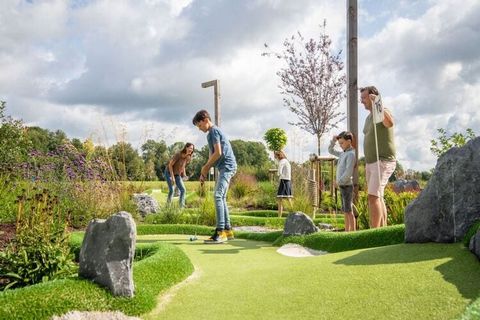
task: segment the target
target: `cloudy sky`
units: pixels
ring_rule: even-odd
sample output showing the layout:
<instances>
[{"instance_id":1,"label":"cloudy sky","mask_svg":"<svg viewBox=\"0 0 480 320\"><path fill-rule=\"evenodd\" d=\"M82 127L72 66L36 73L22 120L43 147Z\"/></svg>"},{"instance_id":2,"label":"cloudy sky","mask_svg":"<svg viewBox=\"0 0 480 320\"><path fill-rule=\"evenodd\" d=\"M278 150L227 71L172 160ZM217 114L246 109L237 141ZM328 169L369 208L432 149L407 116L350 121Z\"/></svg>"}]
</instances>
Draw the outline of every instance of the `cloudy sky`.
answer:
<instances>
[{"instance_id":1,"label":"cloudy sky","mask_svg":"<svg viewBox=\"0 0 480 320\"><path fill-rule=\"evenodd\" d=\"M264 132L271 127L283 127L290 135L287 150L290 160L303 161L316 149L315 138L287 123L295 117L282 104L276 72L282 65L272 58L261 57L264 42L279 52L283 41L298 30L308 37L317 37L323 20L327 18L327 32L332 38L334 52L346 48L346 1L327 0L84 0L1 0L0 5L0 100L7 101L7 114L20 118L27 124L55 130L62 129L71 138L92 138L96 144L109 145L125 138L137 148L148 139L164 139L168 144L178 141L190 141L200 146L205 145L205 136L190 123L196 111L203 108L213 111L213 88L202 89L200 83L217 78L221 83L222 126L230 138L261 141ZM429 150L431 139L437 136L436 128L445 128L450 132L464 132L467 127L480 134L480 0L370 0L359 0L359 86L375 84L382 93L385 103L395 115L398 158L405 168L427 170L434 167L436 159ZM359 129L367 114L359 104ZM326 141L332 136L328 133L322 153L326 154ZM346 113L346 102L340 106ZM339 127L346 130L346 122Z\"/></svg>"}]
</instances>

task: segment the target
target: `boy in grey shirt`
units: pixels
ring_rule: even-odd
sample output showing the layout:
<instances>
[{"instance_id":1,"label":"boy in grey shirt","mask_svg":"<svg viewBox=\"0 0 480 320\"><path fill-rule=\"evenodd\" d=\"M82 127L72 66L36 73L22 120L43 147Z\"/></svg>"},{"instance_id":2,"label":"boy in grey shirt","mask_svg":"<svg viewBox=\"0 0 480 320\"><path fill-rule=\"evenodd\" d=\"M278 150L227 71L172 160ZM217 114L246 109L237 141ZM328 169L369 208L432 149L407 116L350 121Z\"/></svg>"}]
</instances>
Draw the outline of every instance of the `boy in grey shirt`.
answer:
<instances>
[{"instance_id":1,"label":"boy in grey shirt","mask_svg":"<svg viewBox=\"0 0 480 320\"><path fill-rule=\"evenodd\" d=\"M356 223L352 208L353 190L353 172L356 162L355 150L352 145L353 136L351 132L343 131L337 136L333 136L328 149L331 154L338 157L335 185L341 190L342 210L344 212L345 220L345 231L356 231ZM333 149L337 140L343 152L341 152Z\"/></svg>"}]
</instances>

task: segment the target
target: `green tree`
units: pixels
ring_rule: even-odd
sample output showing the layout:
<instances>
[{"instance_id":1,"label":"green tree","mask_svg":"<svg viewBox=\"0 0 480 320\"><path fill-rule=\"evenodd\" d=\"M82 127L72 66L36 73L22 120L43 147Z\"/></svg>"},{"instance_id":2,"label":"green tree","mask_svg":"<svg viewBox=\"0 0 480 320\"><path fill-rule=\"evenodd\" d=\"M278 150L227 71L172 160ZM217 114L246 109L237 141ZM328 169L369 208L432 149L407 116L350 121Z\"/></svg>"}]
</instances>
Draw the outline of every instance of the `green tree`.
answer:
<instances>
[{"instance_id":1,"label":"green tree","mask_svg":"<svg viewBox=\"0 0 480 320\"><path fill-rule=\"evenodd\" d=\"M144 171L144 163L142 159L138 154L136 150L132 147L130 143L123 142L119 142L108 149L108 153L111 159L113 167L115 170L120 180L128 180L133 181L144 180L145 176Z\"/></svg>"},{"instance_id":2,"label":"green tree","mask_svg":"<svg viewBox=\"0 0 480 320\"><path fill-rule=\"evenodd\" d=\"M45 153L47 152L56 150L60 146L67 142L68 138L66 134L61 130L52 131L38 127L34 126L35 127L27 127L26 134L30 143L30 149L40 151ZM72 142L76 147L80 145L76 144Z\"/></svg>"},{"instance_id":3,"label":"green tree","mask_svg":"<svg viewBox=\"0 0 480 320\"><path fill-rule=\"evenodd\" d=\"M15 120L9 116L5 115L6 102L0 101L0 170L3 171L22 161L26 158L27 152L29 148L29 141L26 135L24 126L22 120Z\"/></svg>"},{"instance_id":4,"label":"green tree","mask_svg":"<svg viewBox=\"0 0 480 320\"><path fill-rule=\"evenodd\" d=\"M199 178L201 169L204 164L208 161L209 155L209 150L208 145L204 145L201 149L196 149L194 153L194 155L191 162L187 168L187 174L192 177L190 178L195 179L195 180Z\"/></svg>"},{"instance_id":5,"label":"green tree","mask_svg":"<svg viewBox=\"0 0 480 320\"><path fill-rule=\"evenodd\" d=\"M149 162L154 164L154 169L157 179L162 180L163 178L163 172L168 161L169 155L166 144L163 140L157 142L156 140L149 139L141 146L142 156L146 166L150 166ZM147 176L151 173L146 172Z\"/></svg>"},{"instance_id":6,"label":"green tree","mask_svg":"<svg viewBox=\"0 0 480 320\"><path fill-rule=\"evenodd\" d=\"M282 150L285 146L287 142L287 136L284 130L280 128L272 128L268 130L267 130L264 135L264 139L266 142L268 149L272 151L278 151Z\"/></svg>"},{"instance_id":7,"label":"green tree","mask_svg":"<svg viewBox=\"0 0 480 320\"><path fill-rule=\"evenodd\" d=\"M68 141L68 138L66 134L61 130L57 130L53 132L49 131L48 136L49 140L48 141L48 151L53 151L59 149L57 148L64 144Z\"/></svg>"},{"instance_id":8,"label":"green tree","mask_svg":"<svg viewBox=\"0 0 480 320\"><path fill-rule=\"evenodd\" d=\"M264 144L260 142L251 141L235 140L231 141L232 148L236 158L238 165L243 166L247 166L262 167L270 162L267 151Z\"/></svg>"},{"instance_id":9,"label":"green tree","mask_svg":"<svg viewBox=\"0 0 480 320\"><path fill-rule=\"evenodd\" d=\"M89 160L92 158L95 150L95 147L91 139L87 138L83 143L82 147L85 153L86 159Z\"/></svg>"},{"instance_id":10,"label":"green tree","mask_svg":"<svg viewBox=\"0 0 480 320\"><path fill-rule=\"evenodd\" d=\"M84 153L86 151L83 148L83 144L81 140L77 138L73 138L72 140L71 138L71 143L80 153Z\"/></svg>"},{"instance_id":11,"label":"green tree","mask_svg":"<svg viewBox=\"0 0 480 320\"><path fill-rule=\"evenodd\" d=\"M430 149L433 154L439 157L449 150L453 147L460 147L466 144L470 140L475 139L475 133L471 128L467 128L465 134L459 133L454 133L448 137L446 129L441 128L437 130L440 136L436 139L431 139L431 145Z\"/></svg>"},{"instance_id":12,"label":"green tree","mask_svg":"<svg viewBox=\"0 0 480 320\"><path fill-rule=\"evenodd\" d=\"M27 127L26 134L30 142L30 146L31 150L41 151L41 152L45 153L49 151L48 147L49 143L49 131L45 129L41 128L37 126L32 126L34 127Z\"/></svg>"}]
</instances>

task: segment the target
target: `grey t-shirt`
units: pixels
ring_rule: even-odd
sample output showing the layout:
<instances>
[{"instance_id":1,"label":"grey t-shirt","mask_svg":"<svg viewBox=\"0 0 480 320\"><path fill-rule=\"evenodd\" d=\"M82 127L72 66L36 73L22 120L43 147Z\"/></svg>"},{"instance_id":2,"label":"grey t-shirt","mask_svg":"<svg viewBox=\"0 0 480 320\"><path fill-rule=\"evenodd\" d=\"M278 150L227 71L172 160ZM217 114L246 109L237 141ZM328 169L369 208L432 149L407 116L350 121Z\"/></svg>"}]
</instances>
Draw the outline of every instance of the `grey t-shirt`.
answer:
<instances>
[{"instance_id":1,"label":"grey t-shirt","mask_svg":"<svg viewBox=\"0 0 480 320\"><path fill-rule=\"evenodd\" d=\"M355 150L351 147L346 150L341 152L334 149L335 141L331 141L328 149L330 153L338 157L336 176L336 181L339 186L346 186L354 184L352 179L356 158Z\"/></svg>"},{"instance_id":2,"label":"grey t-shirt","mask_svg":"<svg viewBox=\"0 0 480 320\"><path fill-rule=\"evenodd\" d=\"M228 171L232 171L236 170L237 166L235 156L232 149L230 142L226 136L217 126L213 126L209 131L207 135L207 139L209 148L211 155L214 151L214 145L220 142L222 153L221 157L217 160L214 166L220 170L224 169Z\"/></svg>"}]
</instances>

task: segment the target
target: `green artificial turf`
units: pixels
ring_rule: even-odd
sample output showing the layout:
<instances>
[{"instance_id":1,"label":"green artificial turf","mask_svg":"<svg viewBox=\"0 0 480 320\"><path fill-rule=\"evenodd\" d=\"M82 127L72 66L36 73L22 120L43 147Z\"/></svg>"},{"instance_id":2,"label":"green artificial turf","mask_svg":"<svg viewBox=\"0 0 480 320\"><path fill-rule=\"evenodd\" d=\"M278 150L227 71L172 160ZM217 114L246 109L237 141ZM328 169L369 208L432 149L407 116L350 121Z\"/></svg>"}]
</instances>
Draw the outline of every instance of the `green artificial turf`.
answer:
<instances>
[{"instance_id":1,"label":"green artificial turf","mask_svg":"<svg viewBox=\"0 0 480 320\"><path fill-rule=\"evenodd\" d=\"M472 303L472 304L468 306L464 313L460 316L457 318L460 320L475 320L480 319L480 297Z\"/></svg>"},{"instance_id":2,"label":"green artificial turf","mask_svg":"<svg viewBox=\"0 0 480 320\"><path fill-rule=\"evenodd\" d=\"M89 281L76 278L52 281L28 287L12 290L8 290L0 293L0 319L49 319L54 315L61 315L71 310L94 311L118 310L130 315L138 315L152 310L156 306L157 297L162 291L183 280L193 271L193 266L188 258L180 249L167 243L157 243L153 244L138 244L136 252L136 259L143 255L144 259L133 264L135 295L132 299L114 297L105 289ZM77 233L71 241L78 241L81 235Z\"/></svg>"},{"instance_id":3,"label":"green artificial turf","mask_svg":"<svg viewBox=\"0 0 480 320\"><path fill-rule=\"evenodd\" d=\"M274 243L274 245L280 246L287 243L296 243L309 248L330 252L338 252L357 249L383 246L404 243L405 225L395 225L382 228L364 230L353 232L319 232L303 236L299 236L279 237Z\"/></svg>"},{"instance_id":4,"label":"green artificial turf","mask_svg":"<svg viewBox=\"0 0 480 320\"><path fill-rule=\"evenodd\" d=\"M466 306L480 294L480 270L477 259L460 244L401 244L376 248L348 251L307 258L294 258L282 256L269 243L237 239L221 245L205 245L200 241L190 242L183 236L168 235L139 237L139 242L161 240L173 243L186 252L198 271L197 279L181 287L165 308L143 316L147 319L346 319L452 319L462 314Z\"/></svg>"}]
</instances>

